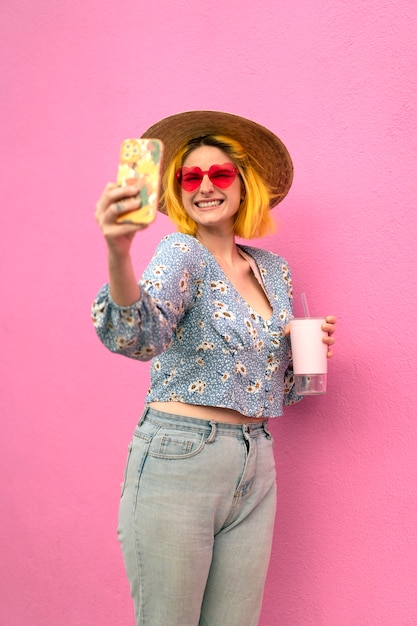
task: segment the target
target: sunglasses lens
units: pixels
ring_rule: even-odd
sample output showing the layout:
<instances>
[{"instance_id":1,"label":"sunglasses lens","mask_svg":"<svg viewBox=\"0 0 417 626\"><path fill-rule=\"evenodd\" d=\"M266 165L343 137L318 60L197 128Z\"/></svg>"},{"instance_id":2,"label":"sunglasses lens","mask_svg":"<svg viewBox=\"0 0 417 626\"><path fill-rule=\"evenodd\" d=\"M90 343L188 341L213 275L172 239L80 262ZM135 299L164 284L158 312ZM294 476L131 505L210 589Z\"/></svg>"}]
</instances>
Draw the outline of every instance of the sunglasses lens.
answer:
<instances>
[{"instance_id":1,"label":"sunglasses lens","mask_svg":"<svg viewBox=\"0 0 417 626\"><path fill-rule=\"evenodd\" d=\"M188 168L184 166L178 169L176 173L176 177L177 181L182 188L187 191L194 191L200 186L205 175L207 174L211 182L216 186L220 188L226 188L231 185L235 178L237 173L237 170L232 163L228 163L221 165L212 165L209 170L204 172L198 167L194 167Z\"/></svg>"},{"instance_id":2,"label":"sunglasses lens","mask_svg":"<svg viewBox=\"0 0 417 626\"><path fill-rule=\"evenodd\" d=\"M197 168L191 168L187 170L187 168L182 168L183 171L180 184L183 189L189 191L193 191L199 187L202 181L203 177L201 170L198 171Z\"/></svg>"},{"instance_id":3,"label":"sunglasses lens","mask_svg":"<svg viewBox=\"0 0 417 626\"><path fill-rule=\"evenodd\" d=\"M210 168L208 175L210 179L214 185L220 188L226 188L231 185L235 178L237 172L235 167L231 165L223 166L219 166L215 165Z\"/></svg>"}]
</instances>

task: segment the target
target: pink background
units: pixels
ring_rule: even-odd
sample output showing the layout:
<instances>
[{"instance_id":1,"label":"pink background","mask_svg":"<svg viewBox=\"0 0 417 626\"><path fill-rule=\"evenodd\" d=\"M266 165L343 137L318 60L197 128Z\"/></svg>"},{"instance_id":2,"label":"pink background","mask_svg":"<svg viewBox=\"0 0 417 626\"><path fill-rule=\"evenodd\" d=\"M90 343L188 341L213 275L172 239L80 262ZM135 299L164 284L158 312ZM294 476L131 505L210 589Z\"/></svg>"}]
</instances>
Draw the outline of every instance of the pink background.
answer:
<instances>
[{"instance_id":1,"label":"pink background","mask_svg":"<svg viewBox=\"0 0 417 626\"><path fill-rule=\"evenodd\" d=\"M339 319L337 353L330 365L328 395L305 400L272 423L278 468L279 512L260 626L413 626L417 623L416 564L416 248L416 35L417 5L414 0L319 0L240 2L236 0L155 0L147 2L9 0L0 8L2 200L1 259L1 397L0 624L7 626L115 626L133 624L132 607L115 532L119 487L129 438L141 410L148 379L148 366L109 354L96 339L89 317L90 304L106 276L105 247L92 216L104 183L114 178L119 144L123 138L138 134L162 116L193 108L221 109L253 118L281 135L296 163L293 191L275 214L281 225L279 232L262 244L289 259L295 283L296 313L301 313L300 292L306 291L313 315L335 313ZM139 275L161 236L174 228L163 216L134 245Z\"/></svg>"}]
</instances>

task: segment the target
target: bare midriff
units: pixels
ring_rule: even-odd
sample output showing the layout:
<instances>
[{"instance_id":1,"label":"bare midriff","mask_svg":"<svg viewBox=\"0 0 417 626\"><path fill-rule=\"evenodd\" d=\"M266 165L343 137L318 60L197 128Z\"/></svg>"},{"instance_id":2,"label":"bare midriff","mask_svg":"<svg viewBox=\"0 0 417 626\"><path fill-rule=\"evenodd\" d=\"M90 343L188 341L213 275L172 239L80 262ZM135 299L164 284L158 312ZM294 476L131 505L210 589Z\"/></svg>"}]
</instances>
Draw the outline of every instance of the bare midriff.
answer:
<instances>
[{"instance_id":1,"label":"bare midriff","mask_svg":"<svg viewBox=\"0 0 417 626\"><path fill-rule=\"evenodd\" d=\"M232 409L226 408L195 405L179 402L151 402L148 406L156 410L181 416L189 417L222 423L226 423L237 424L266 422L269 418L262 418L248 417Z\"/></svg>"}]
</instances>

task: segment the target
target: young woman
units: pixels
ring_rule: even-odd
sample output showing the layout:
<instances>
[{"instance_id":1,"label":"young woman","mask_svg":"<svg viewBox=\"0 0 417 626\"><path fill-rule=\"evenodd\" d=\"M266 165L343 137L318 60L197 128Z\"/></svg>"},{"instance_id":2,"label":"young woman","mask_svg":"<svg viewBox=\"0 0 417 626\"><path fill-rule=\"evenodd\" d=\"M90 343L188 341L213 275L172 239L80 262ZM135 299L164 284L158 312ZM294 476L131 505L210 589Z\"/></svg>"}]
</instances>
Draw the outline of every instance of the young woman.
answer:
<instances>
[{"instance_id":1,"label":"young woman","mask_svg":"<svg viewBox=\"0 0 417 626\"><path fill-rule=\"evenodd\" d=\"M255 626L258 622L271 547L276 503L275 466L268 420L282 414L282 407L302 399L294 393L288 323L292 316L292 286L288 263L274 253L236 243L236 237L247 239L263 236L273 228L270 209L284 198L292 183L293 164L284 145L271 131L249 120L222 112L192 111L163 119L142 135L161 139L165 146L161 207L176 225L179 231L163 238L138 284L129 251L140 226L116 223L120 214L139 207L137 188L107 185L97 205L96 218L108 245L109 283L101 289L93 305L93 320L101 341L112 351L140 360L151 360L151 382L142 415L130 445L120 506L118 531L135 608L137 626ZM323 340L331 350L336 319L330 315L323 326Z\"/></svg>"}]
</instances>

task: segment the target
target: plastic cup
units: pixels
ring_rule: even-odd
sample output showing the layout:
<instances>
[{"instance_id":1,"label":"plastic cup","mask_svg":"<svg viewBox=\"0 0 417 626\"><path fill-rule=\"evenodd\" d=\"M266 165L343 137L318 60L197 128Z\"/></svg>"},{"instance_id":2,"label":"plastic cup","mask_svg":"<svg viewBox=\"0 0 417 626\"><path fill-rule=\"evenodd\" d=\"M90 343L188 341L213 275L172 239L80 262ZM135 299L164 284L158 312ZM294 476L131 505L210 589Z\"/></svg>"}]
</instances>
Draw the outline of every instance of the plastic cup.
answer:
<instances>
[{"instance_id":1,"label":"plastic cup","mask_svg":"<svg viewBox=\"0 0 417 626\"><path fill-rule=\"evenodd\" d=\"M327 353L328 347L323 341L324 332L321 328L326 318L296 318L290 321L290 329L295 385L295 390L298 395L316 395L326 393L327 379Z\"/></svg>"}]
</instances>

